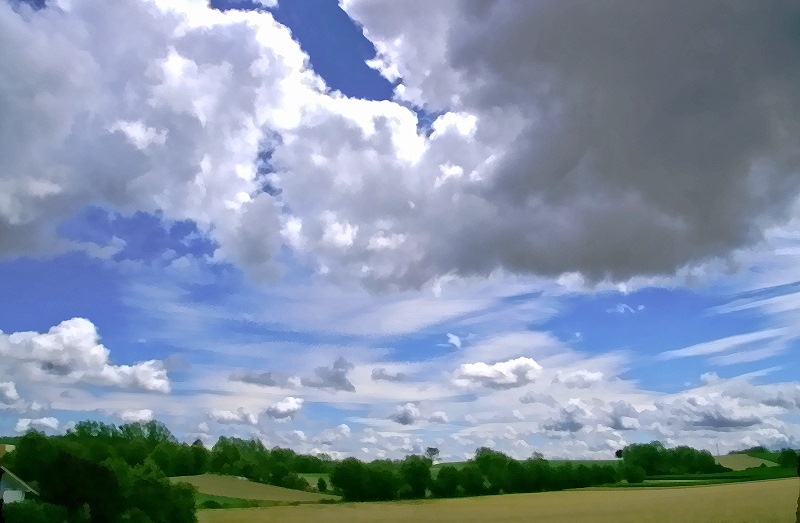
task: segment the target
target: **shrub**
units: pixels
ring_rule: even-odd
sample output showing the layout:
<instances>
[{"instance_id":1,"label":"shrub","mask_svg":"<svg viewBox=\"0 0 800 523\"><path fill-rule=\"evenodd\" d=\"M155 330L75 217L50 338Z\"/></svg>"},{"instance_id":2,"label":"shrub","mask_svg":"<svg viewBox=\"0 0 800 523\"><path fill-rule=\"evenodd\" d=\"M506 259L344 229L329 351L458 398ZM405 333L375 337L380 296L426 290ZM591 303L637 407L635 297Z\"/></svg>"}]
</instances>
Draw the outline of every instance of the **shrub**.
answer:
<instances>
[{"instance_id":1,"label":"shrub","mask_svg":"<svg viewBox=\"0 0 800 523\"><path fill-rule=\"evenodd\" d=\"M646 477L646 472L644 468L640 466L636 465L628 465L624 467L623 472L624 479L628 481L628 483L635 484L643 483Z\"/></svg>"},{"instance_id":2,"label":"shrub","mask_svg":"<svg viewBox=\"0 0 800 523\"><path fill-rule=\"evenodd\" d=\"M36 500L25 500L19 502L4 504L3 509L3 513L6 523L46 523L65 522L69 521L69 515L66 508L56 505L40 502Z\"/></svg>"}]
</instances>

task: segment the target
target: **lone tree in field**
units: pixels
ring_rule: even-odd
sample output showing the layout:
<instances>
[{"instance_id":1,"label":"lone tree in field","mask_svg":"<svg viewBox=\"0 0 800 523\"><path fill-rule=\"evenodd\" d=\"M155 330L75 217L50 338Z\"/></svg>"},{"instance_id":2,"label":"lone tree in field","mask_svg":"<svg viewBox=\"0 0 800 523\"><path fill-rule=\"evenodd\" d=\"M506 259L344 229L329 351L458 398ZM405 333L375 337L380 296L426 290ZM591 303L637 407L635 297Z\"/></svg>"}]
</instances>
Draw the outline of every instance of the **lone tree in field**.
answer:
<instances>
[{"instance_id":1,"label":"lone tree in field","mask_svg":"<svg viewBox=\"0 0 800 523\"><path fill-rule=\"evenodd\" d=\"M317 482L317 487L319 492L326 492L328 487L326 482L324 478L320 477Z\"/></svg>"},{"instance_id":2,"label":"lone tree in field","mask_svg":"<svg viewBox=\"0 0 800 523\"><path fill-rule=\"evenodd\" d=\"M434 447L428 447L425 452L426 456L432 461L430 462L435 462L435 460L438 456L440 452L438 448Z\"/></svg>"}]
</instances>

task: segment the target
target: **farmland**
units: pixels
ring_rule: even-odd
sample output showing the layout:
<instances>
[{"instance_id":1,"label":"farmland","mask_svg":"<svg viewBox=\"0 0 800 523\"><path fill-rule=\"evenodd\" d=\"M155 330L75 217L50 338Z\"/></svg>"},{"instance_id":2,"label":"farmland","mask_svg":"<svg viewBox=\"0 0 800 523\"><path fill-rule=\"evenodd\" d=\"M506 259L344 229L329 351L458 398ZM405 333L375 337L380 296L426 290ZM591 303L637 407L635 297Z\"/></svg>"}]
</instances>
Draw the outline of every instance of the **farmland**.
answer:
<instances>
[{"instance_id":1,"label":"farmland","mask_svg":"<svg viewBox=\"0 0 800 523\"><path fill-rule=\"evenodd\" d=\"M733 470L744 470L748 468L758 467L763 464L768 467L774 467L778 465L776 462L769 460L744 454L729 454L731 455L719 456L715 458L718 463Z\"/></svg>"},{"instance_id":2,"label":"farmland","mask_svg":"<svg viewBox=\"0 0 800 523\"><path fill-rule=\"evenodd\" d=\"M205 474L194 476L185 476L170 478L175 482L183 482L193 484L201 494L251 500L290 503L294 502L307 503L315 503L324 499L337 499L336 496L319 494L258 483L229 476L222 476L210 474Z\"/></svg>"},{"instance_id":3,"label":"farmland","mask_svg":"<svg viewBox=\"0 0 800 523\"><path fill-rule=\"evenodd\" d=\"M407 502L285 506L281 507L203 511L199 512L199 523L246 523L270 520L290 523L320 520L335 522L365 522L369 521L402 522L413 521L421 523L433 522L492 521L514 523L534 520L549 522L594 522L637 523L645 520L654 523L712 523L716 522L739 523L794 523L798 497L798 480L794 478L779 480L684 488L598 490L586 490Z\"/></svg>"}]
</instances>

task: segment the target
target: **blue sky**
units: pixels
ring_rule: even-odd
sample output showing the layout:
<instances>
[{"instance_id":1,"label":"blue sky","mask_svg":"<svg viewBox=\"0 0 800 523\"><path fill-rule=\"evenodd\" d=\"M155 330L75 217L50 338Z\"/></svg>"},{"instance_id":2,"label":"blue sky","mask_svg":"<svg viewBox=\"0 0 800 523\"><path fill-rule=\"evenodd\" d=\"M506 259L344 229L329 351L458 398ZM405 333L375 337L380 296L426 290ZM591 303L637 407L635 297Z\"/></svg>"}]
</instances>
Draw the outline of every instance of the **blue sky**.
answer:
<instances>
[{"instance_id":1,"label":"blue sky","mask_svg":"<svg viewBox=\"0 0 800 523\"><path fill-rule=\"evenodd\" d=\"M373 459L439 446L445 459L461 459L486 444L522 458L538 450L551 457L608 457L625 444L656 439L708 449L800 445L800 383L796 378L800 234L795 166L784 160L784 144L755 141L749 158L714 156L713 122L681 117L680 98L637 77L637 61L655 58L631 54L610 73L579 69L565 45L522 44L504 3L482 21L450 4L422 10L357 1L212 2L139 2L93 10L87 0L0 4L0 32L18 52L0 63L0 73L15 80L0 93L19 132L0 134L0 188L0 296L0 433L67 430L74 421L91 418L117 423L156 417L182 439L212 442L220 435L256 436L271 445ZM598 90L624 80L632 94L625 104L661 120L644 126L621 109L592 108L575 87L587 77ZM753 111L721 96L706 111L746 125ZM567 33L582 23L579 15L552 6L526 16L554 17ZM579 107L616 132L615 142L569 111ZM102 27L115 19L126 19L148 45ZM675 137L673 128L706 142L702 155ZM497 37L468 61L462 56L488 31ZM680 80L686 68L658 55ZM546 65L554 72L548 88L538 75ZM614 53L593 43L601 63ZM738 57L744 70L769 75ZM616 90L601 94L614 107ZM669 87L683 93L692 80ZM756 123L779 126L765 116Z\"/></svg>"}]
</instances>

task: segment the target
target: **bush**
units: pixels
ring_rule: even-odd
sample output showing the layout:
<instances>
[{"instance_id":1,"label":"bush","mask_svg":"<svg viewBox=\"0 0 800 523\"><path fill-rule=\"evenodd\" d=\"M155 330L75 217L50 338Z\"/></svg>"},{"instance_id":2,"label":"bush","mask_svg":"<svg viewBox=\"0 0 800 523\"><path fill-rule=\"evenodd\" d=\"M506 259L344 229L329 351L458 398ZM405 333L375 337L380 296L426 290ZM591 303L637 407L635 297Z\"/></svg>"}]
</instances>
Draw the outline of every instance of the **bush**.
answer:
<instances>
[{"instance_id":1,"label":"bush","mask_svg":"<svg viewBox=\"0 0 800 523\"><path fill-rule=\"evenodd\" d=\"M215 500L205 500L200 504L200 508L207 509L218 509L225 508L225 505Z\"/></svg>"},{"instance_id":2,"label":"bush","mask_svg":"<svg viewBox=\"0 0 800 523\"><path fill-rule=\"evenodd\" d=\"M33 500L26 500L18 502L3 505L3 513L6 523L58 523L70 521L68 511L63 507Z\"/></svg>"},{"instance_id":3,"label":"bush","mask_svg":"<svg viewBox=\"0 0 800 523\"><path fill-rule=\"evenodd\" d=\"M779 455L778 462L781 467L789 468L793 468L797 465L798 461L798 456L797 452L791 449L783 449Z\"/></svg>"},{"instance_id":4,"label":"bush","mask_svg":"<svg viewBox=\"0 0 800 523\"><path fill-rule=\"evenodd\" d=\"M326 482L324 478L320 477L317 482L317 488L319 492L326 492L328 488L327 482Z\"/></svg>"},{"instance_id":5,"label":"bush","mask_svg":"<svg viewBox=\"0 0 800 523\"><path fill-rule=\"evenodd\" d=\"M640 466L636 465L626 465L623 470L624 479L628 481L628 483L635 484L643 483L646 477L646 472L644 468Z\"/></svg>"}]
</instances>

